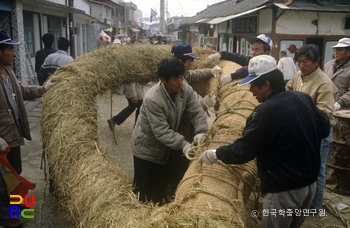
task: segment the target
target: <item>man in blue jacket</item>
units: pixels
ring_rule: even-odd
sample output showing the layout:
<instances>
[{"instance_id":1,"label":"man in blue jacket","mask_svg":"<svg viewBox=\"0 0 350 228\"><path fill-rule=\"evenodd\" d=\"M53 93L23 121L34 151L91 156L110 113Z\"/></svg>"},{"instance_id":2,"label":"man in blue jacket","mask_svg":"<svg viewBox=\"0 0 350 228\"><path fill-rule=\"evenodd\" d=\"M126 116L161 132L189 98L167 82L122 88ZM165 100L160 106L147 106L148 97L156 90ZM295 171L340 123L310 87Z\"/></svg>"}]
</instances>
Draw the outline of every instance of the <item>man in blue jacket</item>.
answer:
<instances>
[{"instance_id":1,"label":"man in blue jacket","mask_svg":"<svg viewBox=\"0 0 350 228\"><path fill-rule=\"evenodd\" d=\"M214 164L218 159L227 164L242 164L256 158L261 185L261 191L263 195L263 209L268 211L275 210L293 210L292 216L277 215L263 216L261 227L267 228L292 227L300 227L305 219L304 214L297 215L296 210L309 209L316 190L316 182L320 169L320 151L321 139L327 137L330 131L330 124L327 116L324 112L317 108L310 96L306 93L294 91L286 91L282 72L277 69L276 61L273 57L266 55L261 55L251 59L248 66L249 74L239 85L251 83L250 90L260 103L248 118L242 136L229 145L207 150L199 157L199 161L209 164Z\"/></svg>"}]
</instances>

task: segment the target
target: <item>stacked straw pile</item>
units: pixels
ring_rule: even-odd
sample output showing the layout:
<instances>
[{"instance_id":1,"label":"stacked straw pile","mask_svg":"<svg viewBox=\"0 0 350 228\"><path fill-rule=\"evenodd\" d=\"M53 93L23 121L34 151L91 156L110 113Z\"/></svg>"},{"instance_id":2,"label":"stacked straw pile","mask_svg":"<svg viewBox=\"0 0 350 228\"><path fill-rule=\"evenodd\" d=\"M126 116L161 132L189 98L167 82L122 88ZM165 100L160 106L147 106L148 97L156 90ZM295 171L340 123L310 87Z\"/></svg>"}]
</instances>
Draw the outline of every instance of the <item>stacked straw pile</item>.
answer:
<instances>
[{"instance_id":1,"label":"stacked straw pile","mask_svg":"<svg viewBox=\"0 0 350 228\"><path fill-rule=\"evenodd\" d=\"M217 164L213 166L200 165L194 160L177 190L175 202L161 207L149 204L140 204L132 191L132 186L127 182L124 172L116 165L110 165L107 160L106 150L98 143L97 128L97 106L95 102L95 97L109 90L131 82L144 83L157 80L156 67L160 60L171 56L170 52L171 46L163 45L134 45L132 46L107 46L82 56L65 66L58 69L51 79L58 82L53 89L46 93L43 99L42 140L49 159L50 176L55 184L56 192L59 197L71 220L76 227L231 227L235 224L239 227L244 227L244 204L256 181L256 173L253 162L246 165L236 166L226 166ZM218 111L225 121L216 120L207 140L201 147L195 149L199 152L207 148L213 148L231 142L239 136L244 119L249 110L237 110L229 108L231 114L225 114L225 107L239 108L245 104L233 102L242 98L250 99L248 90L235 96L230 96L228 91L222 88L223 94L219 96L221 104ZM233 117L229 125L228 116L235 112L242 113ZM232 83L224 88L231 90L235 87ZM194 49L195 53L200 56L201 49ZM212 182L223 178L222 182ZM210 85L217 82L213 79Z\"/></svg>"}]
</instances>

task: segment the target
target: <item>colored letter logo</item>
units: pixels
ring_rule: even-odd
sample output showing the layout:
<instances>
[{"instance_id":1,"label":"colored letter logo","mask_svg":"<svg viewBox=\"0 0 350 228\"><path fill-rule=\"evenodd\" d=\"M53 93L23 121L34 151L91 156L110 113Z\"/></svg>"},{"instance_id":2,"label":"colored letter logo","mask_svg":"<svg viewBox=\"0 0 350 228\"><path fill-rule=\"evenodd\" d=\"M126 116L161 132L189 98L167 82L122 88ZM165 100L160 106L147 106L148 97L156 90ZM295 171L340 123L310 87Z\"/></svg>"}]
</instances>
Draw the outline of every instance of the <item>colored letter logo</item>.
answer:
<instances>
[{"instance_id":1,"label":"colored letter logo","mask_svg":"<svg viewBox=\"0 0 350 228\"><path fill-rule=\"evenodd\" d=\"M30 196L31 199L29 204L28 199L28 195L25 195L23 200L23 197L19 195L10 195L10 205L14 205L10 207L10 218L19 218L22 216L24 218L34 218L34 209L32 208L34 205L35 196L33 195ZM23 202L24 202L24 205L28 208L20 210L20 207L15 205L19 205ZM14 216L15 213L15 217Z\"/></svg>"}]
</instances>

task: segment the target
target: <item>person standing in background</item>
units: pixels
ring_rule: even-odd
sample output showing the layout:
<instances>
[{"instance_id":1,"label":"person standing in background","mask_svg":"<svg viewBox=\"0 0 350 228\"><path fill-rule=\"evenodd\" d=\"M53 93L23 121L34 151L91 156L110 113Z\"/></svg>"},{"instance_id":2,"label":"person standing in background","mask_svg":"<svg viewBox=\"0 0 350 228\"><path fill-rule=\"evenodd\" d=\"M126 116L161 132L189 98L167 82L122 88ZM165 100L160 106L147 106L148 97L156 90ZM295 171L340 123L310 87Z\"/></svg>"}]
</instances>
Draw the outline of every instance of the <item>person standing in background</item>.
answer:
<instances>
[{"instance_id":1,"label":"person standing in background","mask_svg":"<svg viewBox=\"0 0 350 228\"><path fill-rule=\"evenodd\" d=\"M329 77L338 89L339 94L337 99L334 105L335 110L339 110L340 108L344 108L349 109L350 103L350 38L343 38L338 41L337 45L333 46L334 50L335 56L334 60L327 62L324 67L325 74Z\"/></svg>"},{"instance_id":2,"label":"person standing in background","mask_svg":"<svg viewBox=\"0 0 350 228\"><path fill-rule=\"evenodd\" d=\"M56 52L56 51L53 47L54 41L54 37L51 33L47 33L42 36L42 41L44 44L44 49L37 51L35 57L35 72L38 74L39 71L41 66L44 62L47 56L51 54ZM39 85L43 85L43 82L39 82Z\"/></svg>"},{"instance_id":3,"label":"person standing in background","mask_svg":"<svg viewBox=\"0 0 350 228\"><path fill-rule=\"evenodd\" d=\"M69 63L70 62L74 60L69 54L68 52L70 45L70 41L64 37L60 37L58 41L58 48L59 50L54 53L47 56L38 73L38 80L40 85L42 85L52 73L53 75L57 69L58 68Z\"/></svg>"},{"instance_id":4,"label":"person standing in background","mask_svg":"<svg viewBox=\"0 0 350 228\"><path fill-rule=\"evenodd\" d=\"M317 107L326 113L329 119L331 127L329 136L321 140L321 146L320 150L321 158L321 166L317 180L316 193L310 208L318 210L322 208L323 196L326 178L325 175L327 158L330 147L330 143L332 142L333 130L332 126L336 124L333 114L334 110L334 104L337 98L338 90L334 84L324 72L319 67L320 58L319 47L313 44L308 44L300 47L295 54L294 59L300 69L286 85L286 89L304 92L310 95Z\"/></svg>"},{"instance_id":5,"label":"person standing in background","mask_svg":"<svg viewBox=\"0 0 350 228\"><path fill-rule=\"evenodd\" d=\"M286 51L281 51L280 54L280 59L278 63L277 68L282 72L284 77L284 81L287 83L290 79L292 79L294 75L296 72L296 66L293 59L290 57L288 57Z\"/></svg>"}]
</instances>

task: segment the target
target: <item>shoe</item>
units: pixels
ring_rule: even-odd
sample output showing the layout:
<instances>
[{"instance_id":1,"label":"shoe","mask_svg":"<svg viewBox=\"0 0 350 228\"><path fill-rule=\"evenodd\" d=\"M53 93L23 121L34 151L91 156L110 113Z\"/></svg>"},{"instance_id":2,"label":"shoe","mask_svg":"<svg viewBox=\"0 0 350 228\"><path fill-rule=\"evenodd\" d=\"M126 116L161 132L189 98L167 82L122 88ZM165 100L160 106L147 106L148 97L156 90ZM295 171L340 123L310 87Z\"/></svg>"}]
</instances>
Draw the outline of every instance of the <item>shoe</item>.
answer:
<instances>
[{"instance_id":1,"label":"shoe","mask_svg":"<svg viewBox=\"0 0 350 228\"><path fill-rule=\"evenodd\" d=\"M1 220L0 221L0 225L4 226L6 228L15 228L23 226L22 225L25 221L23 219L11 218L13 219Z\"/></svg>"},{"instance_id":2,"label":"shoe","mask_svg":"<svg viewBox=\"0 0 350 228\"><path fill-rule=\"evenodd\" d=\"M114 124L111 119L109 119L107 120L108 124L108 125L111 131L113 132L114 128Z\"/></svg>"}]
</instances>

